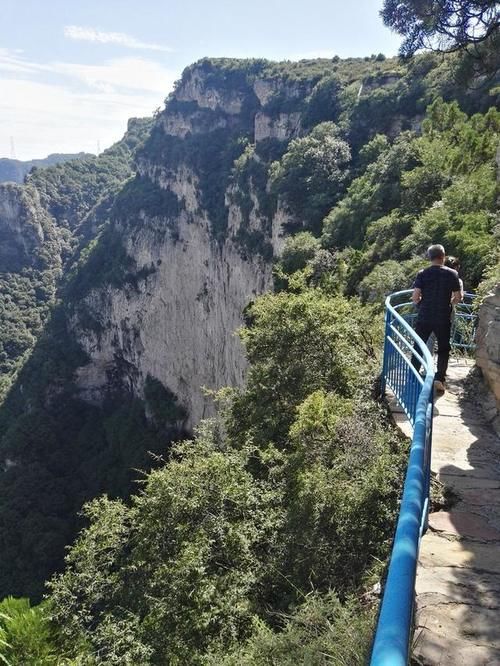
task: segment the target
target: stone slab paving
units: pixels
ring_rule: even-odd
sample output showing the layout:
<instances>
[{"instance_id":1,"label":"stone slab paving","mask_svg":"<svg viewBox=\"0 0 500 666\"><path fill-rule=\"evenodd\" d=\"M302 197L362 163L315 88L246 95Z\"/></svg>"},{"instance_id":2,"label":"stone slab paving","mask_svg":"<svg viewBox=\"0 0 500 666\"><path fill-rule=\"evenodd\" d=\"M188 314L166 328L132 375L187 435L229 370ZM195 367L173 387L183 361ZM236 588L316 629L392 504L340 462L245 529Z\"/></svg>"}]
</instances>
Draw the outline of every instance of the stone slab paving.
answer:
<instances>
[{"instance_id":1,"label":"stone slab paving","mask_svg":"<svg viewBox=\"0 0 500 666\"><path fill-rule=\"evenodd\" d=\"M471 368L465 361L450 362L446 394L436 398L433 437L432 469L439 481L451 488L458 499L450 510L441 510L430 514L428 530L421 543L416 584L416 605L412 663L421 665L458 666L500 666L500 440L484 418L478 396L467 378ZM408 435L409 429L404 417L395 406L391 405L396 420Z\"/></svg>"}]
</instances>

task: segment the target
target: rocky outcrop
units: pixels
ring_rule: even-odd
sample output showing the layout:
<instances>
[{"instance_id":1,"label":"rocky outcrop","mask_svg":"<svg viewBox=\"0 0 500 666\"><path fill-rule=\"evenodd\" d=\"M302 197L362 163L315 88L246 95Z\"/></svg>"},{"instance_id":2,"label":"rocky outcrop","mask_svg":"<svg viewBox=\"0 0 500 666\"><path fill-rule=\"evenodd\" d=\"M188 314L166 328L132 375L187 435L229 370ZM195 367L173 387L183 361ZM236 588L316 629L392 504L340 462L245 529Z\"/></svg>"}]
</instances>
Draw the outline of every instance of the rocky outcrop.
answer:
<instances>
[{"instance_id":1,"label":"rocky outcrop","mask_svg":"<svg viewBox=\"0 0 500 666\"><path fill-rule=\"evenodd\" d=\"M35 251L41 247L44 242L47 228L49 223L47 213L42 209L36 190L11 183L0 184L0 272L12 272L20 270L24 266L33 264L36 260Z\"/></svg>"},{"instance_id":2,"label":"rocky outcrop","mask_svg":"<svg viewBox=\"0 0 500 666\"><path fill-rule=\"evenodd\" d=\"M279 113L275 118L263 112L258 112L255 117L254 135L256 143L268 138L273 138L282 141L295 137L299 134L301 114L299 112L285 113Z\"/></svg>"},{"instance_id":3,"label":"rocky outcrop","mask_svg":"<svg viewBox=\"0 0 500 666\"><path fill-rule=\"evenodd\" d=\"M245 261L231 239L221 245L212 238L208 220L198 216L192 224L186 212L178 220L174 236L168 234L161 243L152 241L150 228L147 222L127 248L139 268L152 266L156 269L134 289L115 289L108 287L94 291L84 300L87 310L103 327L92 330L86 329L77 318L73 323L79 339L92 361L77 371L77 385L85 399L99 403L116 378L128 389L142 398L144 383L148 375L157 378L175 394L189 413L189 427L212 412L212 403L204 389L216 389L228 385L237 386L243 383L245 363L241 344L235 332L242 323L242 310L257 295L268 289L271 283L270 265L257 256ZM196 200L188 197L188 208L196 208ZM235 211L230 219L238 218Z\"/></svg>"},{"instance_id":4,"label":"rocky outcrop","mask_svg":"<svg viewBox=\"0 0 500 666\"><path fill-rule=\"evenodd\" d=\"M298 131L300 114L293 113L270 120L259 108L258 91L262 101L267 101L266 85L253 84L231 90L204 73L203 67L194 66L158 117L152 136L137 161L140 179L158 192L171 193L179 204L175 214L169 215L160 208L153 212L147 205L119 220L116 227L124 242L127 256L140 278L134 284L114 285L107 284L93 289L75 307L70 325L91 361L76 370L76 383L80 397L99 404L110 390L123 388L142 398L146 377L154 377L175 394L189 414L187 426L192 426L211 414L213 401L206 393L224 386L239 386L243 383L246 365L242 346L235 332L243 323L243 311L250 301L272 287L271 256L256 249L246 250L243 243L249 238L278 255L284 243L283 229L288 220L287 214L279 207L271 219L260 212L259 198L253 190L251 180L243 194L247 203L245 211L237 201L237 187L219 165L214 147L214 166L226 179L218 206L225 206L226 223L223 232L214 230L214 212L206 202L215 196L211 188L220 186L210 173L212 155L209 150L207 162L201 164L190 142L205 132L207 144L219 132L227 132L222 138L223 148L240 137L288 139ZM259 119L267 118L259 130ZM275 87L269 87L269 94L275 94Z\"/></svg>"},{"instance_id":5,"label":"rocky outcrop","mask_svg":"<svg viewBox=\"0 0 500 666\"><path fill-rule=\"evenodd\" d=\"M481 369L484 377L492 392L494 398L488 408L488 415L498 433L500 434L500 283L484 300L480 308L477 335L476 363Z\"/></svg>"},{"instance_id":6,"label":"rocky outcrop","mask_svg":"<svg viewBox=\"0 0 500 666\"><path fill-rule=\"evenodd\" d=\"M244 96L238 89L228 90L211 82L209 78L205 74L202 66L192 68L189 76L177 89L175 93L175 99L179 102L186 102L190 103L195 102L201 108L207 108L212 110L223 109L226 114L233 115L241 114Z\"/></svg>"}]
</instances>

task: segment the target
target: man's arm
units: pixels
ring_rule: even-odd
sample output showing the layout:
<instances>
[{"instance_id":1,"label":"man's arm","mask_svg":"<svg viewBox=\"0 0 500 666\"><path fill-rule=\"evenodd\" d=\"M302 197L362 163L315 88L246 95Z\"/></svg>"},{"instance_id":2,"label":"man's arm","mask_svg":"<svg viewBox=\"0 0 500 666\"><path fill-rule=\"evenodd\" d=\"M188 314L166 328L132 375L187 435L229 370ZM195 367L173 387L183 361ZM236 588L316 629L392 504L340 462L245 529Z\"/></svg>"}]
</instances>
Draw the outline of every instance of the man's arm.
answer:
<instances>
[{"instance_id":1,"label":"man's arm","mask_svg":"<svg viewBox=\"0 0 500 666\"><path fill-rule=\"evenodd\" d=\"M463 299L463 282L458 278L458 274L454 271L454 278L452 286L451 304L454 305L461 302Z\"/></svg>"},{"instance_id":2,"label":"man's arm","mask_svg":"<svg viewBox=\"0 0 500 666\"><path fill-rule=\"evenodd\" d=\"M421 301L422 295L421 289L417 287L416 286L413 290L412 295L412 302L416 305Z\"/></svg>"}]
</instances>

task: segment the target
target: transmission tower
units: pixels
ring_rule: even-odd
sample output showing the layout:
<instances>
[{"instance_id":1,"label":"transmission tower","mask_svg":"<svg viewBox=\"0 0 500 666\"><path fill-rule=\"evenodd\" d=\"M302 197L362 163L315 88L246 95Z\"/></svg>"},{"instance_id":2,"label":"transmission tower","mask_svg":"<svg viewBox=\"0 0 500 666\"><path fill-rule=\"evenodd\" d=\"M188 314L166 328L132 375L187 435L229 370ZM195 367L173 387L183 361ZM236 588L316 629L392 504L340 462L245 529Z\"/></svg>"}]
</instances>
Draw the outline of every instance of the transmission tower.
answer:
<instances>
[{"instance_id":1,"label":"transmission tower","mask_svg":"<svg viewBox=\"0 0 500 666\"><path fill-rule=\"evenodd\" d=\"M10 153L11 159L16 159L16 153L15 148L14 137L12 136L10 136Z\"/></svg>"}]
</instances>

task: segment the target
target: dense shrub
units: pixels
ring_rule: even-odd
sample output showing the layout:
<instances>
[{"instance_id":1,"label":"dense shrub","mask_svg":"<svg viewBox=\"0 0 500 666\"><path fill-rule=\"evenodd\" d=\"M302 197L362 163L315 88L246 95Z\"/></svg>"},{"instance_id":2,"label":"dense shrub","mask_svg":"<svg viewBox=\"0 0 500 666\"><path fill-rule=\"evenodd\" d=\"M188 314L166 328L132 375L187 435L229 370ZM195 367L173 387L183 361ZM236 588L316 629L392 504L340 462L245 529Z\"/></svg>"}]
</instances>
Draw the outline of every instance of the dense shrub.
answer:
<instances>
[{"instance_id":1,"label":"dense shrub","mask_svg":"<svg viewBox=\"0 0 500 666\"><path fill-rule=\"evenodd\" d=\"M368 337L354 341L353 334L364 312L341 299L332 302L314 291L300 295L282 294L260 298L249 313L250 328L244 333L251 365L248 387L239 394L225 394L226 407L217 420L203 423L194 441L175 445L168 464L148 475L142 493L133 497L129 505L101 497L84 510L89 524L68 554L66 570L50 583L52 616L61 632L64 649L89 661L98 656L105 663L165 664L174 663L266 663L266 654L282 654L287 645L292 654L314 654L321 644L333 654L347 654L358 662L367 649L366 634L371 622L369 610L355 623L361 634L349 647L344 641L335 648L324 631L326 619L318 616L322 608L335 632L342 632L358 606L354 598L376 561L387 554L396 510L404 448L375 405L351 397L355 383L368 382L372 342ZM299 647L297 633L308 617L311 629L304 628ZM371 335L366 320L362 329Z\"/></svg>"},{"instance_id":2,"label":"dense shrub","mask_svg":"<svg viewBox=\"0 0 500 666\"><path fill-rule=\"evenodd\" d=\"M351 157L349 145L339 137L339 132L333 123L323 123L316 126L307 137L291 141L288 150L279 162L273 164L271 172L272 183L277 194L283 197L289 210L299 226L317 233L324 216L343 193L348 174L348 167Z\"/></svg>"}]
</instances>

